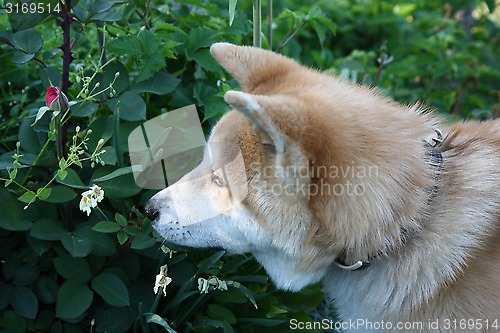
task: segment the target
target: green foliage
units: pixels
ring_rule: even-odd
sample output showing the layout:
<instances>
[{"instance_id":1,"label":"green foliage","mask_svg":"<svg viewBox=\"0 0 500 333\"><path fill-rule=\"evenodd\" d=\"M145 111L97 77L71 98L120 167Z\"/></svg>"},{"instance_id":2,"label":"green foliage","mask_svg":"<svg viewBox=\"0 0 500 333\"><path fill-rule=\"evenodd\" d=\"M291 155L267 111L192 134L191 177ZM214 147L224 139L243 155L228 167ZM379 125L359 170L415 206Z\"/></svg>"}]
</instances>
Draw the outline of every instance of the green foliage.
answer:
<instances>
[{"instance_id":1,"label":"green foliage","mask_svg":"<svg viewBox=\"0 0 500 333\"><path fill-rule=\"evenodd\" d=\"M498 116L500 107L498 88L500 81L500 70L497 59L500 52L498 43L493 42L500 28L500 12L491 1L487 5L480 1L437 1L415 0L403 2L395 1L382 1L370 2L359 0L355 1L320 1L319 5L327 17L334 18L337 29L335 37L326 39L322 48L310 48L311 31L305 31L297 36L284 48L283 53L296 58L307 64L334 72L352 80L375 86L382 92L403 103L422 101L427 105L438 110L443 116L452 120L460 120L464 118L491 119ZM275 33L275 38L283 38L279 33Z\"/></svg>"},{"instance_id":2,"label":"green foliage","mask_svg":"<svg viewBox=\"0 0 500 333\"><path fill-rule=\"evenodd\" d=\"M303 321L334 316L322 307L323 294L317 285L296 294L277 292L259 265L247 256L224 256L223 252L196 251L171 253L161 250L150 222L139 209L155 193L135 186L129 162L127 140L130 132L144 121L179 107L195 104L206 132L228 108L222 98L225 91L237 85L209 55L209 46L216 41L251 44L251 3L238 1L155 1L79 0L71 10L72 23L61 6L58 12L0 14L0 84L2 117L0 123L0 177L4 185L0 190L0 258L2 265L0 284L0 330L11 332L213 332L281 332L289 330L288 321L293 318ZM496 2L472 2L475 20L468 26L463 18L470 17L470 1L457 1L450 5L443 1L410 0L405 3L390 1L319 1L305 7L299 0L275 1L272 41L264 39L263 46L276 45L281 52L306 64L340 74L344 78L376 86L383 92L402 102L424 101L452 119L466 117L484 119L498 116L500 70L497 65L499 14L492 15ZM49 85L60 86L69 101L67 110L52 110L45 105L44 94ZM166 287L167 297L153 293L155 277L164 263L173 282ZM88 208L88 215L79 209L80 202L94 184L104 191L104 198ZM207 294L197 289L200 277L206 281ZM226 282L227 290L216 288L208 282ZM63 28L67 28L70 36L63 45ZM71 47L71 54L60 49L61 45ZM59 1L46 1L53 10Z\"/></svg>"},{"instance_id":3,"label":"green foliage","mask_svg":"<svg viewBox=\"0 0 500 333\"><path fill-rule=\"evenodd\" d=\"M17 15L1 16L9 20L0 22L5 29L0 35L5 66L0 74L3 116L0 128L5 134L1 139L0 172L5 185L0 191L0 208L6 212L0 219L0 256L4 263L0 289L0 309L4 314L0 321L0 328L9 331L96 332L200 331L253 331L252 324L258 322L273 331L280 326L286 328L289 318L306 317L316 304L300 310L285 310L271 283L256 262L244 257L225 257L223 252L211 253L204 251L168 254L160 250L151 224L138 210L153 193L136 187L129 162L126 140L129 133L143 121L175 108L195 103L206 130L228 109L221 96L229 87L222 69L209 54L209 46L220 39L242 44L251 39L252 32L246 13L233 6L234 23L230 25L226 4L206 1L193 4L181 4L108 1L78 1L70 13L74 20L64 20L65 12L30 16L31 24L21 24ZM44 105L44 93L49 85L62 86L65 79L72 83L64 92L69 104L55 111ZM173 281L167 288L167 297L152 292L159 266L166 263ZM79 210L92 185L98 185L105 198L89 206L87 214ZM227 283L227 290L207 286L206 293L198 291L198 278L217 282L215 275ZM71 55L60 52L64 29L70 32ZM323 294L317 287L311 288L320 300Z\"/></svg>"}]
</instances>

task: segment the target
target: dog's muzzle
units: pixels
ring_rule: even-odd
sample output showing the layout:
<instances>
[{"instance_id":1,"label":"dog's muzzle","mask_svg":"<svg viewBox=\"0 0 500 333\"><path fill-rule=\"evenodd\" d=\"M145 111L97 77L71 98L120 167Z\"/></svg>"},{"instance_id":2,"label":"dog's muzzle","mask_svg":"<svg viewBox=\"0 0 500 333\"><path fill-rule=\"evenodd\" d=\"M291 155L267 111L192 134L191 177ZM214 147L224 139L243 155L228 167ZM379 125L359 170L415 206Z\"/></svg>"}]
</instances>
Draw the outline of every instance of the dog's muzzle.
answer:
<instances>
[{"instance_id":1,"label":"dog's muzzle","mask_svg":"<svg viewBox=\"0 0 500 333\"><path fill-rule=\"evenodd\" d=\"M160 213L160 211L157 203L156 200L150 199L145 205L145 212L148 219L153 223L159 217Z\"/></svg>"}]
</instances>

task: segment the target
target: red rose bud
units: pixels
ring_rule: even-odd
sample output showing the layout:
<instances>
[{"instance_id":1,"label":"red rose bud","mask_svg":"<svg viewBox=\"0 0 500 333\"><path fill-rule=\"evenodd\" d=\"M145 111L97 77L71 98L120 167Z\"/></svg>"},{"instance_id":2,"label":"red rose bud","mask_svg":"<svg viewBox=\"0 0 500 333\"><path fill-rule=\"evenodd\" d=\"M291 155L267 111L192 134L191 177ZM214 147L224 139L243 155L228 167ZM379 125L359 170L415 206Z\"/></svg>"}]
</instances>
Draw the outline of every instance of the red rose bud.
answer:
<instances>
[{"instance_id":1,"label":"red rose bud","mask_svg":"<svg viewBox=\"0 0 500 333\"><path fill-rule=\"evenodd\" d=\"M52 110L55 111L63 111L67 110L68 106L68 99L66 95L62 92L61 92L59 88L54 86L50 86L47 88L46 95L46 106Z\"/></svg>"}]
</instances>

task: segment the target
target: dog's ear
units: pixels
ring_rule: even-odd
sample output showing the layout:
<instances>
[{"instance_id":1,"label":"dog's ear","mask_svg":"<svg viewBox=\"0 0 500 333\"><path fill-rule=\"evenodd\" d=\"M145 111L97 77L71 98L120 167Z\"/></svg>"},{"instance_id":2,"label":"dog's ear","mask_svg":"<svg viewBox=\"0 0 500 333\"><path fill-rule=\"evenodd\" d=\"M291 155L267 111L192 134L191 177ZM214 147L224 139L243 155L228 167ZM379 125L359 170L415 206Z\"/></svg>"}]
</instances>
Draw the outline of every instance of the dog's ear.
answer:
<instances>
[{"instance_id":1,"label":"dog's ear","mask_svg":"<svg viewBox=\"0 0 500 333\"><path fill-rule=\"evenodd\" d=\"M252 92L258 85L263 84L270 80L277 81L284 79L287 74L293 71L300 69L300 65L292 60L274 52L254 47L244 46L238 46L227 43L216 43L211 46L210 51L213 56L240 84L243 91Z\"/></svg>"},{"instance_id":2,"label":"dog's ear","mask_svg":"<svg viewBox=\"0 0 500 333\"><path fill-rule=\"evenodd\" d=\"M297 140L296 136L301 136L303 131L307 128L307 113L305 107L300 105L302 102L289 96L279 95L256 95L235 91L228 91L224 97L225 101L235 109L243 114L251 120L256 128L263 134L264 145L272 144L276 153L280 154L284 153L287 147Z\"/></svg>"}]
</instances>

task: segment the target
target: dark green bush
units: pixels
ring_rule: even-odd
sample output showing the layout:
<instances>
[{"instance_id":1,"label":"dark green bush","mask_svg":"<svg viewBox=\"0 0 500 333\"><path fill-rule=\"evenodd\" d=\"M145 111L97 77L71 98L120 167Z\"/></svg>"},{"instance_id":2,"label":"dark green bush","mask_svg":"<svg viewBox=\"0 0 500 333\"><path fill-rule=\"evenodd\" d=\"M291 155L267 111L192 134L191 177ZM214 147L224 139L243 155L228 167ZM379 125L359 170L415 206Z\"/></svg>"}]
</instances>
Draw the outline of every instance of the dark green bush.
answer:
<instances>
[{"instance_id":1,"label":"dark green bush","mask_svg":"<svg viewBox=\"0 0 500 333\"><path fill-rule=\"evenodd\" d=\"M322 302L323 295L319 286L312 286L297 295L276 291L263 270L250 256L223 256L223 252L191 251L171 254L163 252L149 221L142 213L142 206L155 192L136 187L129 165L127 139L130 132L146 120L180 107L195 103L206 132L227 109L222 97L225 91L237 85L210 56L208 46L217 41L252 44L251 3L237 3L233 25L229 25L229 9L227 1L148 1L86 0L74 1L69 13L59 1L46 1L40 13L23 13L21 2L0 1L7 15L0 15L0 82L1 100L0 175L3 186L0 191L0 260L2 269L0 283L0 332L134 332L165 331L284 332L289 330L289 320L293 318L304 321L335 316ZM300 1L288 0L276 4L272 42L264 35L263 47L271 46L303 63L335 72L349 79L373 85L402 102L423 101L450 117L492 118L498 116L500 76L498 35L499 14L492 15L494 3L467 2L448 5L443 1L321 1L306 6ZM70 101L70 112L44 109L46 88L58 85ZM104 198L88 216L78 208L82 196L94 184L104 189ZM165 296L153 293L155 278L163 264L168 264L168 276L173 278ZM200 293L197 279L215 277L226 282L229 289ZM18 13L12 5L18 3Z\"/></svg>"}]
</instances>

